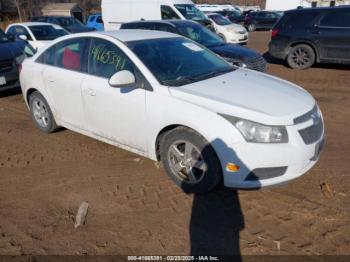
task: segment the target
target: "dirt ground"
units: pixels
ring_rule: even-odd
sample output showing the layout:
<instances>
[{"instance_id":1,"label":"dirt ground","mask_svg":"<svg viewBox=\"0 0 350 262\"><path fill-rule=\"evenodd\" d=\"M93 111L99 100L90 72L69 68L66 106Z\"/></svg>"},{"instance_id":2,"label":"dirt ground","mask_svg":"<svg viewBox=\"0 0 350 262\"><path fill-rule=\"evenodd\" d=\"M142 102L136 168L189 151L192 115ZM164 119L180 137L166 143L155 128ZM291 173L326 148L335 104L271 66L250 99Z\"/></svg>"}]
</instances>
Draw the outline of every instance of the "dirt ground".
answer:
<instances>
[{"instance_id":1,"label":"dirt ground","mask_svg":"<svg viewBox=\"0 0 350 262\"><path fill-rule=\"evenodd\" d=\"M307 71L294 71L281 64L269 64L268 72L303 86L316 97L324 113L327 131L327 145L320 161L308 174L285 186L257 191L243 191L223 190L204 196L196 196L183 194L153 162L133 154L66 130L50 135L41 134L33 124L19 92L6 92L0 96L0 255L35 254L114 254L133 255L158 254L241 254L245 255L328 254L350 254L350 108L350 67L329 65L317 66ZM249 46L264 54L267 50L270 32L256 32L251 35ZM74 218L79 206L84 201L89 201L90 207L85 226L74 230ZM320 183L327 183L335 195L331 198L326 198L320 188Z\"/></svg>"}]
</instances>

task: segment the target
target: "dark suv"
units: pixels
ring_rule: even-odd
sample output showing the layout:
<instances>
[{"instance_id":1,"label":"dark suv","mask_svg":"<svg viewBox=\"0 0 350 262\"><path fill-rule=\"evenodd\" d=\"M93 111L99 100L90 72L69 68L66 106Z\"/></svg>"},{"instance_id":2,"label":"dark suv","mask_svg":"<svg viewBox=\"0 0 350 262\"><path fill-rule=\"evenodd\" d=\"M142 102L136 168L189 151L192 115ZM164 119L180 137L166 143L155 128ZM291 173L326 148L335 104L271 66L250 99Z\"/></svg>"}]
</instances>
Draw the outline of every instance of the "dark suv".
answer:
<instances>
[{"instance_id":1,"label":"dark suv","mask_svg":"<svg viewBox=\"0 0 350 262\"><path fill-rule=\"evenodd\" d=\"M153 30L170 32L184 36L201 44L222 57L230 63L236 66L264 72L266 71L266 61L260 54L253 50L239 45L226 43L217 35L200 24L199 23L187 20L165 20L161 21L141 21L126 23L121 26L121 29L134 29Z\"/></svg>"},{"instance_id":2,"label":"dark suv","mask_svg":"<svg viewBox=\"0 0 350 262\"><path fill-rule=\"evenodd\" d=\"M39 17L34 17L30 20L33 22L42 22L60 25L62 27L71 33L77 33L95 31L95 30L96 29L85 26L84 24L74 17L66 16L37 16Z\"/></svg>"},{"instance_id":3,"label":"dark suv","mask_svg":"<svg viewBox=\"0 0 350 262\"><path fill-rule=\"evenodd\" d=\"M272 32L272 39L269 45L269 52L273 57L286 60L289 66L294 69L306 69L310 67L315 63L350 63L350 7L333 7L331 8L312 8L287 11L274 28Z\"/></svg>"},{"instance_id":4,"label":"dark suv","mask_svg":"<svg viewBox=\"0 0 350 262\"><path fill-rule=\"evenodd\" d=\"M272 29L277 22L280 18L281 17L277 12L265 11L260 11L256 12L251 12L246 15L244 19L244 24L248 31L252 32L258 29L261 29L268 30Z\"/></svg>"},{"instance_id":5,"label":"dark suv","mask_svg":"<svg viewBox=\"0 0 350 262\"><path fill-rule=\"evenodd\" d=\"M19 87L19 70L20 65L25 58L34 55L35 51L26 41L20 40L16 40L12 37L6 36L4 32L0 28L0 92L6 90L17 87Z\"/></svg>"}]
</instances>

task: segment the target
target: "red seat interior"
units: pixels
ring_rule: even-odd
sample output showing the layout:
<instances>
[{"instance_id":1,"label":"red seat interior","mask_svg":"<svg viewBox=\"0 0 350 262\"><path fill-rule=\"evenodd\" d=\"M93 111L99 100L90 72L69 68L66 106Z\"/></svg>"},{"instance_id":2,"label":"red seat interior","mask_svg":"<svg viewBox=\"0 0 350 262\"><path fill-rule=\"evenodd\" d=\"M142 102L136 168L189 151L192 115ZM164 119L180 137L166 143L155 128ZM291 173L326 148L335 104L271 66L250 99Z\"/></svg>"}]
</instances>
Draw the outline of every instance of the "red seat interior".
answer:
<instances>
[{"instance_id":1,"label":"red seat interior","mask_svg":"<svg viewBox=\"0 0 350 262\"><path fill-rule=\"evenodd\" d=\"M74 52L68 48L65 48L63 55L62 62L62 66L65 68L73 70L79 70L81 67L80 59L80 55Z\"/></svg>"}]
</instances>

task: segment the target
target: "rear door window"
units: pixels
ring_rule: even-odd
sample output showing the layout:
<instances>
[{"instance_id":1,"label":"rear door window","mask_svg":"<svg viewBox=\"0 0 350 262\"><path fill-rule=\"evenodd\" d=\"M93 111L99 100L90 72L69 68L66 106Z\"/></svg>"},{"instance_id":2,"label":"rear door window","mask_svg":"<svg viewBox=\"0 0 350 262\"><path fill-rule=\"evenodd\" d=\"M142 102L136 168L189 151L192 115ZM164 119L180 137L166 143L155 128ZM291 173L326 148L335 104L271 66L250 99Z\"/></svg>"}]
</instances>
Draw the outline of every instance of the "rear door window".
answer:
<instances>
[{"instance_id":1,"label":"rear door window","mask_svg":"<svg viewBox=\"0 0 350 262\"><path fill-rule=\"evenodd\" d=\"M301 28L305 28L305 26L307 26L312 25L315 21L316 16L317 18L318 13L316 12L299 12L301 13L296 13L286 16L286 20L284 22L286 27L290 28L294 28L298 29ZM283 18L282 18L283 20L285 19Z\"/></svg>"},{"instance_id":2,"label":"rear door window","mask_svg":"<svg viewBox=\"0 0 350 262\"><path fill-rule=\"evenodd\" d=\"M62 68L69 70L77 71L82 72L86 72L87 68L85 59L86 55L85 55L89 41L85 38L77 38L79 39L74 39L61 42L61 43L57 44L55 51L55 65Z\"/></svg>"},{"instance_id":3,"label":"rear door window","mask_svg":"<svg viewBox=\"0 0 350 262\"><path fill-rule=\"evenodd\" d=\"M350 28L350 10L338 10L340 11L335 11L327 13L321 20L320 22L320 26L327 27L335 27L346 28Z\"/></svg>"}]
</instances>

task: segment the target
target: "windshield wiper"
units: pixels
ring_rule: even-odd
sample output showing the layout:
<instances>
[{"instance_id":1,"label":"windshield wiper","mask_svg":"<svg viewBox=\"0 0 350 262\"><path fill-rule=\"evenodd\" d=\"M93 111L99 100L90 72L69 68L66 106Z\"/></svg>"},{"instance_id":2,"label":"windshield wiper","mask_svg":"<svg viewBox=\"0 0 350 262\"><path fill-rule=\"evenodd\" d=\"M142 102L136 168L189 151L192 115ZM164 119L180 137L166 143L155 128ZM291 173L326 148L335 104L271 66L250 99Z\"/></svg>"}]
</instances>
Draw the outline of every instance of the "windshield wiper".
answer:
<instances>
[{"instance_id":1,"label":"windshield wiper","mask_svg":"<svg viewBox=\"0 0 350 262\"><path fill-rule=\"evenodd\" d=\"M190 78L196 81L204 80L207 79L215 77L221 75L231 72L235 70L234 68L230 68L228 69L217 71L212 71L207 73L201 74Z\"/></svg>"}]
</instances>

